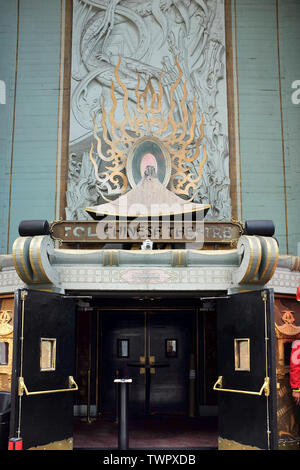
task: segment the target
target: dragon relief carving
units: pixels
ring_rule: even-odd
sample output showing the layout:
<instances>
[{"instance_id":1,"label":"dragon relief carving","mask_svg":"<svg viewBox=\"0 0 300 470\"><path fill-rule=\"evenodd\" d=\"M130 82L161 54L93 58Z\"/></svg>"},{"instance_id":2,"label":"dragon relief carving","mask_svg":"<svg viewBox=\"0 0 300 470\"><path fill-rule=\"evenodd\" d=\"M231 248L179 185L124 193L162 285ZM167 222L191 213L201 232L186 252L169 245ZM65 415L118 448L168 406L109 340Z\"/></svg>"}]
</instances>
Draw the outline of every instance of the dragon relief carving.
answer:
<instances>
[{"instance_id":1,"label":"dragon relief carving","mask_svg":"<svg viewBox=\"0 0 300 470\"><path fill-rule=\"evenodd\" d=\"M115 133L114 122L123 123L126 112L124 105L125 99L128 113L134 116L140 103L139 99L151 87L154 106L160 98L162 115L166 116L172 111L174 122L184 123L189 144L186 148L186 158L180 168L189 174L190 180L198 182L185 191L185 186L181 186L182 194L198 203L211 205L207 220L230 220L231 216L228 139L227 134L227 108L225 70L224 21L224 9L223 0L155 0L151 1L119 0L106 1L94 0L74 0L72 78L69 171L68 178L66 216L67 220L82 220L90 218L83 208L99 204L126 191L126 175L114 179L112 185L109 180L108 161L102 156L110 153L110 143L118 140L119 135ZM126 128L128 138L148 133L143 122L139 130ZM197 146L205 134L205 160L201 151L197 157ZM91 153L91 144L93 137L101 148L101 156L96 152ZM174 167L169 189L176 192L181 182L174 183ZM167 128L159 136L166 139L169 132ZM198 173L201 166L201 179Z\"/></svg>"}]
</instances>

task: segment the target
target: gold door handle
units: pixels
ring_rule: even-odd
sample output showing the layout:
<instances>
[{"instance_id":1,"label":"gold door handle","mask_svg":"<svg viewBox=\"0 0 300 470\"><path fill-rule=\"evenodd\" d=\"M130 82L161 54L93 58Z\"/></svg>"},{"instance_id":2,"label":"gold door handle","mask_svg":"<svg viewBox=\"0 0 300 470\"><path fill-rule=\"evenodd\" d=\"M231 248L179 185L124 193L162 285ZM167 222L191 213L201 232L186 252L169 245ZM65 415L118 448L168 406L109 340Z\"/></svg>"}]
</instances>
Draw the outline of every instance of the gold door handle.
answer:
<instances>
[{"instance_id":1,"label":"gold door handle","mask_svg":"<svg viewBox=\"0 0 300 470\"><path fill-rule=\"evenodd\" d=\"M269 377L265 377L264 382L261 388L258 392L252 391L229 389L222 388L223 382L223 376L219 376L217 382L213 385L213 390L218 391L228 392L237 393L261 396L264 392L265 396L269 396L270 394L270 381Z\"/></svg>"},{"instance_id":2,"label":"gold door handle","mask_svg":"<svg viewBox=\"0 0 300 470\"><path fill-rule=\"evenodd\" d=\"M48 390L39 391L29 392L25 384L24 379L23 377L19 377L18 386L18 395L21 396L25 393L27 395L36 395L54 393L63 392L74 391L78 390L78 386L72 376L69 376L69 388L64 389Z\"/></svg>"},{"instance_id":3,"label":"gold door handle","mask_svg":"<svg viewBox=\"0 0 300 470\"><path fill-rule=\"evenodd\" d=\"M145 365L146 361L146 357L144 356L140 356L139 361L142 365ZM141 367L140 370L140 375L146 374L145 373L145 367Z\"/></svg>"},{"instance_id":4,"label":"gold door handle","mask_svg":"<svg viewBox=\"0 0 300 470\"><path fill-rule=\"evenodd\" d=\"M154 366L155 362L155 356L150 356L149 358L149 362L150 366ZM156 373L155 368L156 367L151 367L150 370L150 374L154 374Z\"/></svg>"}]
</instances>

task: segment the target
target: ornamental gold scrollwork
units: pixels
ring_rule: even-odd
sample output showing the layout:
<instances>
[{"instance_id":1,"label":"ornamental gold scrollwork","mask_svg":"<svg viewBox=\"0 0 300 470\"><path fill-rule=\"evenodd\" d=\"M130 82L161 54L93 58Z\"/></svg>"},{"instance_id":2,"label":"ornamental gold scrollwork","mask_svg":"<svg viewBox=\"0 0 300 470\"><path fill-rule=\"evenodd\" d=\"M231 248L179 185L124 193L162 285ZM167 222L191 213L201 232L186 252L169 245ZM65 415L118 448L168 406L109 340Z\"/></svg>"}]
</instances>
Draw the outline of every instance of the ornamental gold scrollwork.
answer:
<instances>
[{"instance_id":1,"label":"ornamental gold scrollwork","mask_svg":"<svg viewBox=\"0 0 300 470\"><path fill-rule=\"evenodd\" d=\"M139 93L140 85L140 78L138 73L135 93L136 97L136 107L133 112L129 112L128 101L128 90L121 80L118 73L121 61L120 56L118 63L115 68L114 75L117 84L123 91L123 99L122 103L124 118L120 123L115 120L115 114L117 107L117 101L115 93L115 82L112 81L110 95L111 93L112 107L107 114L105 107L105 99L102 97L102 113L101 126L103 130L103 141L109 149L104 153L102 141L98 135L98 127L96 114L94 114L94 136L95 142L91 143L89 156L94 168L96 178L99 184L98 190L103 199L108 201L102 190L105 184L109 183L112 190L111 194L120 187L123 194L128 190L129 183L126 173L126 162L129 151L140 137L149 136L159 139L164 145L170 156L172 167L172 173L169 184L170 190L176 194L193 199L198 189L202 176L203 167L207 160L207 155L204 132L205 123L203 113L200 124L200 136L195 140L197 120L196 116L197 108L195 95L193 99L190 120L187 105L187 79L183 85L183 95L179 104L181 119L175 118L176 104L175 96L177 87L181 84L183 74L177 56L175 59L178 75L170 90L169 97L170 106L168 111L164 112L162 108L163 89L161 73L158 82L158 89L155 91L150 77L143 91ZM193 172L188 164L193 164L202 152L203 157L197 169ZM96 156L105 162L106 169L100 173L96 160Z\"/></svg>"},{"instance_id":2,"label":"ornamental gold scrollwork","mask_svg":"<svg viewBox=\"0 0 300 470\"><path fill-rule=\"evenodd\" d=\"M61 224L65 222L61 216L59 219L51 221L50 225L49 226L49 234L54 241L57 242L58 242L59 247L61 247L64 240L60 238L56 237L55 236L54 234L55 226Z\"/></svg>"}]
</instances>

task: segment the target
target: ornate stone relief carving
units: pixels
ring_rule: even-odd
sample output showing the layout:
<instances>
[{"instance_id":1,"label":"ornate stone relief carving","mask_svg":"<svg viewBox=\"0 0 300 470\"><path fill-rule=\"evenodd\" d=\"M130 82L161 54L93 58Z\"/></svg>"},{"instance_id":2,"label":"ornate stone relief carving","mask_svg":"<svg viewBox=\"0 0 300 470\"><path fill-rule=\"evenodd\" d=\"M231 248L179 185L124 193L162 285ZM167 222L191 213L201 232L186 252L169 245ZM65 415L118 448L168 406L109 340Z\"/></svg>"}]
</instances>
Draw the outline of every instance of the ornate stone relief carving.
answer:
<instances>
[{"instance_id":1,"label":"ornate stone relief carving","mask_svg":"<svg viewBox=\"0 0 300 470\"><path fill-rule=\"evenodd\" d=\"M207 158L198 187L188 195L193 196L195 202L212 205L206 220L231 220L228 142L224 11L224 0L109 0L74 0L73 15L72 90L71 107L69 173L68 178L66 218L70 220L83 220L89 218L83 208L103 202L99 185L89 153L94 130L94 116L97 116L97 136L101 139L102 151L107 150L103 133L102 119L104 111L108 114L114 104L111 89L113 81L116 100L115 119L120 123L123 119L124 88L128 92L128 110L134 112L137 104L137 95L143 92L150 80L155 90L162 88L162 112L167 115L170 108L170 91L178 78L177 57L183 78L174 91L174 115L180 121L187 120L187 129L191 127L193 116L193 99L197 103L196 119L199 124L204 115L204 130ZM110 187L104 177L102 187L108 196L121 194L121 181ZM193 178L197 177L203 154L197 159L187 164ZM202 132L197 124L190 148L191 153L196 152L196 142ZM106 170L105 162L100 157L96 162L100 173ZM123 87L115 79L115 70L120 58L118 74ZM181 105L184 95L187 114L186 117Z\"/></svg>"}]
</instances>

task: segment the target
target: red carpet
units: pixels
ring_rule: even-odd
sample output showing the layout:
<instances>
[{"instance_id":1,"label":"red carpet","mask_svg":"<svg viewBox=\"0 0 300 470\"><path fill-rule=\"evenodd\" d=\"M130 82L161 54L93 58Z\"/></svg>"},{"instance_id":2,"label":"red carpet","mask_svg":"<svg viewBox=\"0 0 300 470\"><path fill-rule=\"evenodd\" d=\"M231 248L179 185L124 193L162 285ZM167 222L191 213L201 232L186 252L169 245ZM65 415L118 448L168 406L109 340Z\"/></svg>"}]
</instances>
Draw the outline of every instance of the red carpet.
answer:
<instances>
[{"instance_id":1,"label":"red carpet","mask_svg":"<svg viewBox=\"0 0 300 470\"><path fill-rule=\"evenodd\" d=\"M151 416L149 417L129 419L129 448L134 449L139 449L198 448L217 448L217 422L216 418L202 418L198 419L174 416ZM74 448L82 449L86 448L91 449L117 449L118 445L118 424L107 418L100 418L89 424L77 419L74 426Z\"/></svg>"}]
</instances>

